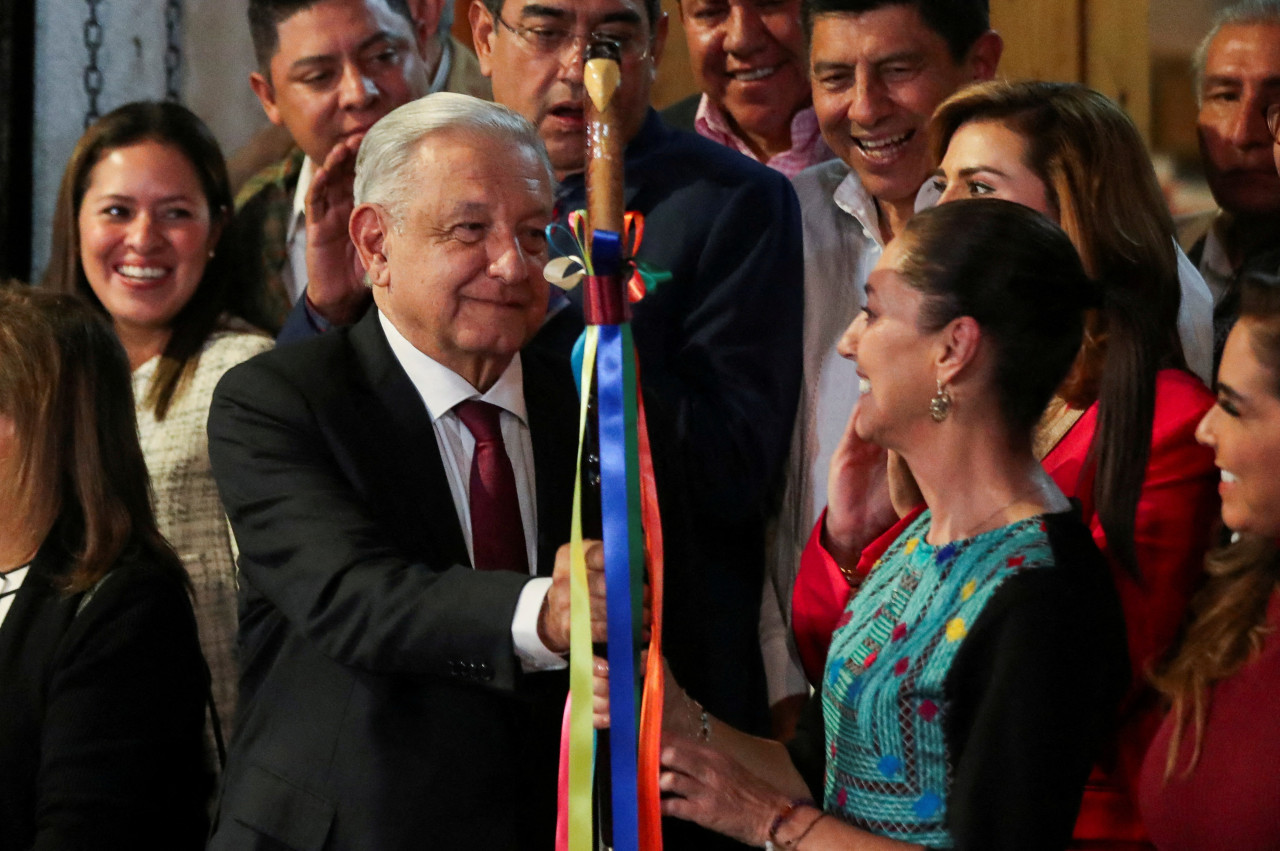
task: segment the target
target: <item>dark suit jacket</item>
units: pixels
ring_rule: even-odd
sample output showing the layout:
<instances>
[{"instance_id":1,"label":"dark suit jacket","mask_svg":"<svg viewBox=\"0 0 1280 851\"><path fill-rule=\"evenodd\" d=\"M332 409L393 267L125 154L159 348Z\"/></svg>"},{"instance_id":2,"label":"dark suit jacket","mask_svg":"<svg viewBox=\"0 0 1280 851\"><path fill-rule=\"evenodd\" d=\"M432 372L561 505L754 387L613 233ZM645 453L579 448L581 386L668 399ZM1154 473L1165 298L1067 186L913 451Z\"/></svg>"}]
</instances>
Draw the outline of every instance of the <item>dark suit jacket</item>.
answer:
<instances>
[{"instance_id":1,"label":"dark suit jacket","mask_svg":"<svg viewBox=\"0 0 1280 851\"><path fill-rule=\"evenodd\" d=\"M0 630L0 850L15 851L75 851L79 849L179 851L203 847L207 824L205 808L213 780L206 761L203 734L209 675L200 652L192 607L179 573L139 560L122 561L90 594L63 595L54 583L71 563L66 551L52 535L33 563Z\"/></svg>"},{"instance_id":2,"label":"dark suit jacket","mask_svg":"<svg viewBox=\"0 0 1280 851\"><path fill-rule=\"evenodd\" d=\"M387 343L374 310L356 325L262 355L228 372L214 395L209 426L212 466L241 549L241 703L210 849L551 848L553 837L558 729L566 682L564 674L523 674L512 645L511 622L526 575L472 571L427 409ZM557 547L568 539L576 433L576 395L567 363L529 352L523 357L526 397L536 468L539 574L549 575Z\"/></svg>"},{"instance_id":3,"label":"dark suit jacket","mask_svg":"<svg viewBox=\"0 0 1280 851\"><path fill-rule=\"evenodd\" d=\"M667 548L666 653L678 681L716 716L757 734L768 731L767 704L758 628L764 568L764 526L771 510L794 423L802 370L803 260L799 206L790 183L783 175L706 138L669 129L653 110L625 153L625 203L647 217L639 259L674 276L635 306L632 325L646 398L656 402L648 422L652 431ZM581 286L568 294L572 304L547 323L534 344L562 349L581 325ZM583 175L566 176L557 193L557 219L586 206Z\"/></svg>"},{"instance_id":4,"label":"dark suit jacket","mask_svg":"<svg viewBox=\"0 0 1280 851\"><path fill-rule=\"evenodd\" d=\"M663 109L660 114L664 122L674 129L690 132L696 132L696 115L703 95L700 91L695 93Z\"/></svg>"}]
</instances>

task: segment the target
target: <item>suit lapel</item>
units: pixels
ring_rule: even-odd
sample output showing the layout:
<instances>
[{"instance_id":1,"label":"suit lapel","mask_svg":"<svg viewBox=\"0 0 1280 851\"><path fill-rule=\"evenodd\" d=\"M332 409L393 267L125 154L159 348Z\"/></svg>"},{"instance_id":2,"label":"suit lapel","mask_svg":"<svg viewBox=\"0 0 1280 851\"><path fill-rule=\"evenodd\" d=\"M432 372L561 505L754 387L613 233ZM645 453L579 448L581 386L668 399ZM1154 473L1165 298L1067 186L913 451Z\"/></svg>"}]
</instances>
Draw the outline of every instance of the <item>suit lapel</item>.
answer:
<instances>
[{"instance_id":1,"label":"suit lapel","mask_svg":"<svg viewBox=\"0 0 1280 851\"><path fill-rule=\"evenodd\" d=\"M386 487L396 506L396 532L414 542L416 552L431 552L445 559L445 564L471 564L430 417L414 385L392 353L379 322L377 309L371 309L349 334L360 373L376 403L371 407L381 415L360 417L357 443L373 456L387 481L372 483L376 487Z\"/></svg>"},{"instance_id":2,"label":"suit lapel","mask_svg":"<svg viewBox=\"0 0 1280 851\"><path fill-rule=\"evenodd\" d=\"M538 575L551 575L557 548L569 539L577 444L577 424L578 398L569 362L527 347L522 353L525 400L534 455L538 522Z\"/></svg>"}]
</instances>

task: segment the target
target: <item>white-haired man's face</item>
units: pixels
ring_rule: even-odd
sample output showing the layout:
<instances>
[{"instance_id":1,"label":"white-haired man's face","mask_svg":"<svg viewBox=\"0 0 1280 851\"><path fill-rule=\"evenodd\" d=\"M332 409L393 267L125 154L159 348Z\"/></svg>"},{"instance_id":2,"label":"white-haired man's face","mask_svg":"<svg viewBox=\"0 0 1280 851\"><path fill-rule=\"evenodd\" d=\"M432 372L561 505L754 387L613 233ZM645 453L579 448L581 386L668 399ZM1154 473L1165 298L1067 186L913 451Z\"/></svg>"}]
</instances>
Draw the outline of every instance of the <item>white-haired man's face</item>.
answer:
<instances>
[{"instance_id":1,"label":"white-haired man's face","mask_svg":"<svg viewBox=\"0 0 1280 851\"><path fill-rule=\"evenodd\" d=\"M353 213L351 232L368 273L377 307L416 348L484 390L496 380L518 350L534 336L546 314L549 286L542 273L547 259L546 226L551 222L553 203L551 180L543 160L532 149L472 133L444 131L430 135L419 147L409 172L420 191L412 192L395 213L375 204L364 204Z\"/></svg>"}]
</instances>

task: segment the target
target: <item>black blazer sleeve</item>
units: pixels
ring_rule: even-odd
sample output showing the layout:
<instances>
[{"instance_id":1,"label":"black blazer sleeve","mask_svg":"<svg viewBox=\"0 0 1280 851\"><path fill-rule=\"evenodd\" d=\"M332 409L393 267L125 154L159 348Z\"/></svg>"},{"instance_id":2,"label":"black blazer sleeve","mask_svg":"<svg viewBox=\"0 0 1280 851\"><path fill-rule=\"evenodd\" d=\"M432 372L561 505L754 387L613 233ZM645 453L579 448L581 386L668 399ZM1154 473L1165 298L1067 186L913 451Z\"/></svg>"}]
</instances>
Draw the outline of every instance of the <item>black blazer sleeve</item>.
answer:
<instances>
[{"instance_id":1,"label":"black blazer sleeve","mask_svg":"<svg viewBox=\"0 0 1280 851\"><path fill-rule=\"evenodd\" d=\"M214 394L209 421L209 448L214 473L241 551L242 583L267 600L312 647L340 665L377 674L422 674L472 678L492 687L514 689L521 673L510 636L517 599L529 577L509 572L475 572L469 567L429 419L399 366L388 372L404 384L400 408L415 405L422 410L413 430L400 429L406 413L385 404L387 395L353 377L360 360L346 345L347 331L337 331L316 340L266 354L228 372Z\"/></svg>"}]
</instances>

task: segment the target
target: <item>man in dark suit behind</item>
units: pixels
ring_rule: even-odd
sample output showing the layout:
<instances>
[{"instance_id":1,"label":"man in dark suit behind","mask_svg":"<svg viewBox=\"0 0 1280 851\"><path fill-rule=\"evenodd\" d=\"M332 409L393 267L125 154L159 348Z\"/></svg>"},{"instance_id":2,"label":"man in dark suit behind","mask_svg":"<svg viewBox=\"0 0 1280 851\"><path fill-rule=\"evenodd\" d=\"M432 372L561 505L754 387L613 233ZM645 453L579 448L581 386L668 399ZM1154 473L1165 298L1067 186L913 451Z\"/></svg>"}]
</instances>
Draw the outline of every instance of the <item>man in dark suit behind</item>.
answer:
<instances>
[{"instance_id":1,"label":"man in dark suit behind","mask_svg":"<svg viewBox=\"0 0 1280 851\"><path fill-rule=\"evenodd\" d=\"M576 395L567 363L519 350L539 327L548 299L545 228L552 215L551 169L534 127L504 107L439 93L397 109L370 131L360 150L350 228L377 307L352 327L265 354L228 373L216 392L208 426L214 471L241 549L241 702L210 849L551 848L553 837L558 723L567 681L561 671L568 633L567 547L575 446ZM492 404L508 486L506 522L493 524L493 437L474 427L474 400ZM601 615L603 596L598 545L588 551L594 617Z\"/></svg>"}]
</instances>

